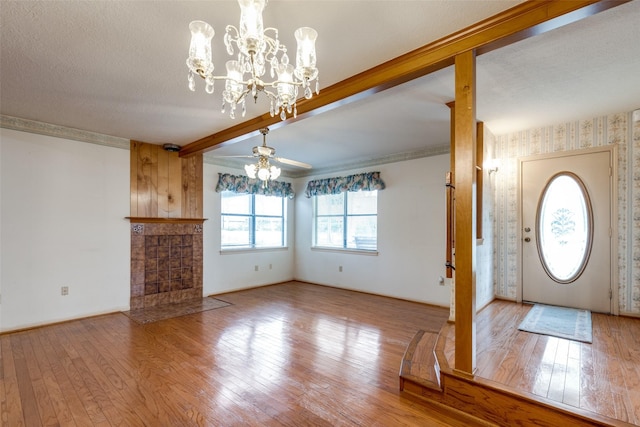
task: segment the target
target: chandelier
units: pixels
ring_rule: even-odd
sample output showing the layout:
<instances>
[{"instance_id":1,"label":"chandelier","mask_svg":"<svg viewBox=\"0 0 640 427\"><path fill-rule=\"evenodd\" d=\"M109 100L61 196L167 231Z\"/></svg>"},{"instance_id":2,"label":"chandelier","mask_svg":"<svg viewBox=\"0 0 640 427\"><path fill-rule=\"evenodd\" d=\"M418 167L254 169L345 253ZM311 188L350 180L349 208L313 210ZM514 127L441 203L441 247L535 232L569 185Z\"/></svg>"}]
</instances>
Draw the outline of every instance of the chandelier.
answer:
<instances>
[{"instance_id":1,"label":"chandelier","mask_svg":"<svg viewBox=\"0 0 640 427\"><path fill-rule=\"evenodd\" d=\"M189 26L192 35L187 63L189 69L188 84L191 91L195 91L195 75L199 76L205 80L205 91L210 94L214 92L214 80L226 80L222 96L222 113L229 106L231 119L235 118L237 108L239 104L244 118L246 111L246 97L250 93L256 103L260 91L270 98L270 113L272 117L279 113L281 119L285 120L288 114L297 115L296 104L299 88L303 89L305 98L309 100L312 96L311 82L315 80L315 93L319 93L318 71L316 63L315 41L318 33L310 27L303 27L296 30L294 34L297 41L296 67L289 63L286 46L279 41L277 28L263 28L262 12L268 0L238 0L241 11L239 29L232 25L227 25L224 40L228 55L233 56L238 51L237 58L226 62L226 76L215 76L212 59L211 42L214 35L214 29L204 21L192 21ZM268 64L270 69L271 82L262 81Z\"/></svg>"}]
</instances>

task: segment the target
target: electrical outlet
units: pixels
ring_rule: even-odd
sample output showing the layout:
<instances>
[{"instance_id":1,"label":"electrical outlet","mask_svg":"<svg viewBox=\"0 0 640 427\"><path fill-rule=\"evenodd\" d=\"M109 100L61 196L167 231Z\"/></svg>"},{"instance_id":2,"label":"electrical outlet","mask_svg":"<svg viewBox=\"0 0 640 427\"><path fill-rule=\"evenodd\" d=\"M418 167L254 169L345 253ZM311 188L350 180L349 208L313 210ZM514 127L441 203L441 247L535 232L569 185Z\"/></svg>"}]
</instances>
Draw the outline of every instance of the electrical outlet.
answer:
<instances>
[{"instance_id":1,"label":"electrical outlet","mask_svg":"<svg viewBox=\"0 0 640 427\"><path fill-rule=\"evenodd\" d=\"M257 271L255 272L259 271L259 266L257 265L254 266L254 271Z\"/></svg>"},{"instance_id":2,"label":"electrical outlet","mask_svg":"<svg viewBox=\"0 0 640 427\"><path fill-rule=\"evenodd\" d=\"M69 287L67 286L62 286L61 289L61 295L65 296L68 295L69 291Z\"/></svg>"},{"instance_id":3,"label":"electrical outlet","mask_svg":"<svg viewBox=\"0 0 640 427\"><path fill-rule=\"evenodd\" d=\"M343 267L341 266L339 266L338 271L341 272L343 271Z\"/></svg>"}]
</instances>

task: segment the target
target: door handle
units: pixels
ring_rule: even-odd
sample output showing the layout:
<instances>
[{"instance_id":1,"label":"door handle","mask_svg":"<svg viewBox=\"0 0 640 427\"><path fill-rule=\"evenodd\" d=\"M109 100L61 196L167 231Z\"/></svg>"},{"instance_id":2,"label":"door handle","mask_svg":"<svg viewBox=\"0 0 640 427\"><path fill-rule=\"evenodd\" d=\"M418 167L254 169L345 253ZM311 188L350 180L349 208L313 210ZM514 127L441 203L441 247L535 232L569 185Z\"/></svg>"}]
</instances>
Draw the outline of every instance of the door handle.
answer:
<instances>
[{"instance_id":1,"label":"door handle","mask_svg":"<svg viewBox=\"0 0 640 427\"><path fill-rule=\"evenodd\" d=\"M525 238L524 239L525 242L529 242L532 240L528 237L527 237Z\"/></svg>"}]
</instances>

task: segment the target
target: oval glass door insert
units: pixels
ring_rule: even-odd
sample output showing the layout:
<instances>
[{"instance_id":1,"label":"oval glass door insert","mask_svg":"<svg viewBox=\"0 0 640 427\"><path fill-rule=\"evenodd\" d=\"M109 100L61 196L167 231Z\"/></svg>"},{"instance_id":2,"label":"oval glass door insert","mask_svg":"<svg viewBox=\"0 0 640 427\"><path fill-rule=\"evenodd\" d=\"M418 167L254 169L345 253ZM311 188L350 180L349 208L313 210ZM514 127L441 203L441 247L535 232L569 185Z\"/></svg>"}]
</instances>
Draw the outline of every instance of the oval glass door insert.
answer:
<instances>
[{"instance_id":1,"label":"oval glass door insert","mask_svg":"<svg viewBox=\"0 0 640 427\"><path fill-rule=\"evenodd\" d=\"M592 237L592 211L589 196L583 183L578 176L569 172L563 172L552 177L546 186L541 196L538 206L536 231L537 235L537 246L540 259L543 266L550 278L559 283L570 283L574 281L581 275L585 268L591 251Z\"/></svg>"}]
</instances>

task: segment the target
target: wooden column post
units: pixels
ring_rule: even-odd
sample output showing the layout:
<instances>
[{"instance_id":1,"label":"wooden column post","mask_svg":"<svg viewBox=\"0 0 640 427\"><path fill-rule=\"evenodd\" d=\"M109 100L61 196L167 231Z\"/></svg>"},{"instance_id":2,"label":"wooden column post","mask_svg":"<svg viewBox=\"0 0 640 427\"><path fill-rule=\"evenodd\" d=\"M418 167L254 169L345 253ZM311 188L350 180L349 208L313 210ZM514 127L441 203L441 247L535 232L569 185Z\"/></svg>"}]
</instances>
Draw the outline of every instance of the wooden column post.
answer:
<instances>
[{"instance_id":1,"label":"wooden column post","mask_svg":"<svg viewBox=\"0 0 640 427\"><path fill-rule=\"evenodd\" d=\"M475 51L467 51L455 56L455 125L454 144L455 168L454 172L456 201L455 206L455 357L455 370L472 376L476 368L476 288L475 278L476 246L476 164L475 69Z\"/></svg>"}]
</instances>

